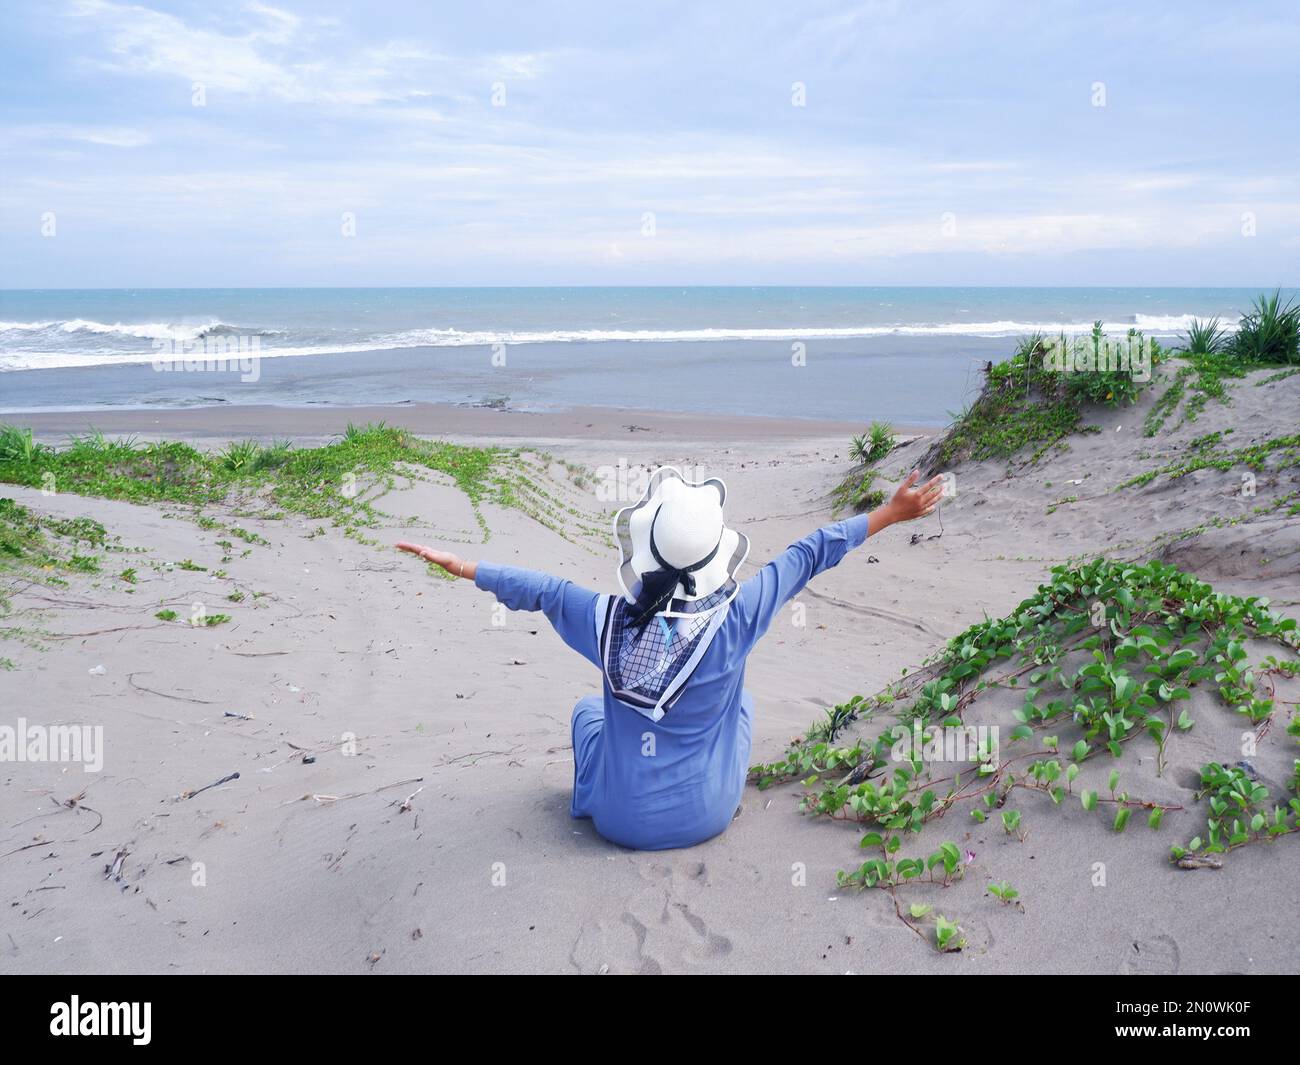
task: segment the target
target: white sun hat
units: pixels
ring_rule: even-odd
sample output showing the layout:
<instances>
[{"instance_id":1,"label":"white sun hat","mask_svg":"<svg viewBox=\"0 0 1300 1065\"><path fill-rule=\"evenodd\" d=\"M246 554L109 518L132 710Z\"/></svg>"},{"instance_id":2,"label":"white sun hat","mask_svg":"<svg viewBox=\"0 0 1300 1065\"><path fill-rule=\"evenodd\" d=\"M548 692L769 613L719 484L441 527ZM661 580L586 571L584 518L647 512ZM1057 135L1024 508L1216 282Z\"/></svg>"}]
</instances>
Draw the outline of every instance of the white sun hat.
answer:
<instances>
[{"instance_id":1,"label":"white sun hat","mask_svg":"<svg viewBox=\"0 0 1300 1065\"><path fill-rule=\"evenodd\" d=\"M651 474L644 495L635 505L620 510L614 517L614 534L621 552L617 578L628 603L659 604L652 612L668 617L693 617L716 610L730 602L739 589L734 576L749 552L749 538L726 526L723 514L726 492L725 483L716 477L698 483L687 481L675 467L660 467ZM695 604L723 588L728 594L703 609ZM673 574L678 578L670 586L666 583Z\"/></svg>"}]
</instances>

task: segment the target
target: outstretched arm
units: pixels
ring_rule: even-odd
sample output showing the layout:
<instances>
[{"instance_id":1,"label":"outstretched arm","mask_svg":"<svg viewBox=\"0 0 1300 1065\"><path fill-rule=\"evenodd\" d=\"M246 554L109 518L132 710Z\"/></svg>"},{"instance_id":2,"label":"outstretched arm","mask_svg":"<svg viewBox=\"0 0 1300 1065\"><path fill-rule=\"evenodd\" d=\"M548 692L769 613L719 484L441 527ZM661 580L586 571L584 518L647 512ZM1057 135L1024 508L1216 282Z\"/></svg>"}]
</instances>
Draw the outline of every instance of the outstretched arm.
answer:
<instances>
[{"instance_id":1,"label":"outstretched arm","mask_svg":"<svg viewBox=\"0 0 1300 1065\"><path fill-rule=\"evenodd\" d=\"M784 553L771 561L743 585L737 601L746 620L751 645L765 633L776 613L783 605L799 593L811 578L839 563L847 552L890 525L931 514L943 492L943 478L937 476L918 489L919 472L912 471L888 502L870 513L825 526L789 547Z\"/></svg>"},{"instance_id":2,"label":"outstretched arm","mask_svg":"<svg viewBox=\"0 0 1300 1065\"><path fill-rule=\"evenodd\" d=\"M414 554L433 564L438 565L454 577L475 580L477 571L477 562L463 559L453 553L439 550L411 542L401 541L396 544L397 549Z\"/></svg>"},{"instance_id":3,"label":"outstretched arm","mask_svg":"<svg viewBox=\"0 0 1300 1065\"><path fill-rule=\"evenodd\" d=\"M474 580L477 587L491 592L510 610L542 611L565 643L595 664L599 665L599 653L594 614L598 597L596 593L580 587L569 580L522 568L465 560L452 553L407 542L399 542L396 546L442 568L454 577Z\"/></svg>"}]
</instances>

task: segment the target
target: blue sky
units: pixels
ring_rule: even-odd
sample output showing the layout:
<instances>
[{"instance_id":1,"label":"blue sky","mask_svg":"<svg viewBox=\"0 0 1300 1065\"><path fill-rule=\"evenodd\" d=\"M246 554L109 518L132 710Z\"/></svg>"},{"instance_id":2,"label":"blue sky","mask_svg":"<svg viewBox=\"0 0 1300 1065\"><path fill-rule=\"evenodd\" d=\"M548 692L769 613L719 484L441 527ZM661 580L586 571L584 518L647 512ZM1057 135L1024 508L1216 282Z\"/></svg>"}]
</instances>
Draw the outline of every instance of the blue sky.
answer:
<instances>
[{"instance_id":1,"label":"blue sky","mask_svg":"<svg viewBox=\"0 0 1300 1065\"><path fill-rule=\"evenodd\" d=\"M1300 17L1294 4L956 3L404 3L115 3L99 0L4 3L0 69L0 287L593 284L823 284L1296 285L1300 276L1300 141L1295 137Z\"/></svg>"}]
</instances>

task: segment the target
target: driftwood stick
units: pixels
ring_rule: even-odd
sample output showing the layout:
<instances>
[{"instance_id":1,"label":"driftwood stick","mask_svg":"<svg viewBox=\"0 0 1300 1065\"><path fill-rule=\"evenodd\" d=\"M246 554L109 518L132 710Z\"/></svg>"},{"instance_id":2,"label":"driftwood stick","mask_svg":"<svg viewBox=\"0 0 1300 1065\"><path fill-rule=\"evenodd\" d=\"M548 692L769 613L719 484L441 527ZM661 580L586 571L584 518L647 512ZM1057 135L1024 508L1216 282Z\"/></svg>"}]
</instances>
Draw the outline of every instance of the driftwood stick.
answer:
<instances>
[{"instance_id":1,"label":"driftwood stick","mask_svg":"<svg viewBox=\"0 0 1300 1065\"><path fill-rule=\"evenodd\" d=\"M143 630L164 627L163 623L148 625L132 625L108 628L80 633L51 633L45 634L44 638L56 640L65 640L128 631Z\"/></svg>"},{"instance_id":2,"label":"driftwood stick","mask_svg":"<svg viewBox=\"0 0 1300 1065\"><path fill-rule=\"evenodd\" d=\"M371 795L396 787L416 783L422 783L423 777L417 777L394 782L366 791L351 793L339 796L309 793L303 795L296 799L287 800L280 805L282 806L311 799L322 805Z\"/></svg>"},{"instance_id":3,"label":"driftwood stick","mask_svg":"<svg viewBox=\"0 0 1300 1065\"><path fill-rule=\"evenodd\" d=\"M127 674L128 683L134 688L139 691L178 701L183 701L197 704L210 705L216 701L201 699L178 695L149 688L135 683L133 678L137 675L147 674L152 671L137 671Z\"/></svg>"},{"instance_id":4,"label":"driftwood stick","mask_svg":"<svg viewBox=\"0 0 1300 1065\"><path fill-rule=\"evenodd\" d=\"M241 778L239 772L234 772L212 783L201 788L188 790L183 792L178 796L174 797L173 801L181 801L190 799L203 792Z\"/></svg>"}]
</instances>

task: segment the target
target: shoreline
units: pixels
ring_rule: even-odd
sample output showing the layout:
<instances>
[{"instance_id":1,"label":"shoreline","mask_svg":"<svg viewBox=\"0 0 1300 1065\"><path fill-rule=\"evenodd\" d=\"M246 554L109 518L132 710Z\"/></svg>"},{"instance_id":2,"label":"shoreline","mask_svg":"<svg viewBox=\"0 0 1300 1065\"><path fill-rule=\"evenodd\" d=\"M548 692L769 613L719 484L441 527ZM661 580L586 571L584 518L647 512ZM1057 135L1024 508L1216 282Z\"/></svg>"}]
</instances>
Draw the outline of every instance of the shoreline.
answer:
<instances>
[{"instance_id":1,"label":"shoreline","mask_svg":"<svg viewBox=\"0 0 1300 1065\"><path fill-rule=\"evenodd\" d=\"M225 370L164 372L147 363L0 372L0 406L23 415L90 408L110 410L186 410L195 405L313 407L422 405L505 405L516 410L544 412L611 407L725 417L743 415L869 423L872 419L937 427L946 424L945 411L962 408L979 384L978 369L1007 353L1007 341L903 337L798 343L701 341L650 345L623 342L527 344L507 349L434 347L259 359L253 364L230 359Z\"/></svg>"},{"instance_id":2,"label":"shoreline","mask_svg":"<svg viewBox=\"0 0 1300 1065\"><path fill-rule=\"evenodd\" d=\"M404 403L387 405L284 407L269 405L219 405L189 408L14 412L0 411L0 422L28 428L43 442L61 443L64 435L98 430L110 435L126 433L192 441L223 441L233 439L287 437L304 441L329 438L349 425L380 421L424 435L452 438L575 442L594 439L632 439L644 441L773 441L836 438L846 447L853 436L866 430L867 422L741 414L715 415L608 407L575 407L564 410L538 412L446 403ZM934 435L936 428L895 425L894 431L901 436Z\"/></svg>"}]
</instances>

